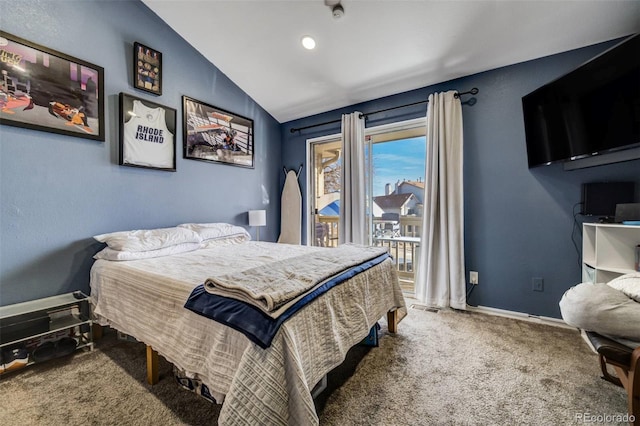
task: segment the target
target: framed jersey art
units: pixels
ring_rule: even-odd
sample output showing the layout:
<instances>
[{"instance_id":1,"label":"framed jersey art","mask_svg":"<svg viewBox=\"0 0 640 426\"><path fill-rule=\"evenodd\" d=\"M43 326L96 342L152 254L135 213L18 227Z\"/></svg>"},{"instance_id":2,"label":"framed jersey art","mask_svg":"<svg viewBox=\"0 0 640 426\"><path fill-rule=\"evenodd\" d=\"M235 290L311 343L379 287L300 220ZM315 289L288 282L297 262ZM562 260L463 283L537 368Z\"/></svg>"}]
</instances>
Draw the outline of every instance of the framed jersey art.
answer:
<instances>
[{"instance_id":1,"label":"framed jersey art","mask_svg":"<svg viewBox=\"0 0 640 426\"><path fill-rule=\"evenodd\" d=\"M119 164L125 166L140 167L168 171L176 171L176 144L175 140L176 118L176 110L150 101L132 96L121 92L119 96L120 112L120 127Z\"/></svg>"}]
</instances>

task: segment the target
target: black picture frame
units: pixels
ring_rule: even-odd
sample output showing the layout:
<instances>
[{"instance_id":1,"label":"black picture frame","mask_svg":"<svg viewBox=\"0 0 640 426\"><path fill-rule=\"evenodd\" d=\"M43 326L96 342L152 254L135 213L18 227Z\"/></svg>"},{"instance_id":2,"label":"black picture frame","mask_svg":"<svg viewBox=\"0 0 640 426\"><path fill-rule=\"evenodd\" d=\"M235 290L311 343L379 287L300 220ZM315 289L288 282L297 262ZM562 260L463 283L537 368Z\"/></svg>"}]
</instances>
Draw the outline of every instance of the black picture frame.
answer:
<instances>
[{"instance_id":1,"label":"black picture frame","mask_svg":"<svg viewBox=\"0 0 640 426\"><path fill-rule=\"evenodd\" d=\"M119 148L119 165L176 172L176 127L177 113L176 109L124 93L119 93L119 100L120 115L119 122L120 133Z\"/></svg>"},{"instance_id":2,"label":"black picture frame","mask_svg":"<svg viewBox=\"0 0 640 426\"><path fill-rule=\"evenodd\" d=\"M138 42L134 42L133 54L133 83L135 88L141 90L157 95L162 95L162 53Z\"/></svg>"},{"instance_id":3,"label":"black picture frame","mask_svg":"<svg viewBox=\"0 0 640 426\"><path fill-rule=\"evenodd\" d=\"M254 124L253 120L183 95L183 158L218 163L248 168L254 168L254 135L253 130Z\"/></svg>"},{"instance_id":4,"label":"black picture frame","mask_svg":"<svg viewBox=\"0 0 640 426\"><path fill-rule=\"evenodd\" d=\"M29 41L0 30L0 124L101 141L105 141L104 100L104 69L99 66Z\"/></svg>"}]
</instances>

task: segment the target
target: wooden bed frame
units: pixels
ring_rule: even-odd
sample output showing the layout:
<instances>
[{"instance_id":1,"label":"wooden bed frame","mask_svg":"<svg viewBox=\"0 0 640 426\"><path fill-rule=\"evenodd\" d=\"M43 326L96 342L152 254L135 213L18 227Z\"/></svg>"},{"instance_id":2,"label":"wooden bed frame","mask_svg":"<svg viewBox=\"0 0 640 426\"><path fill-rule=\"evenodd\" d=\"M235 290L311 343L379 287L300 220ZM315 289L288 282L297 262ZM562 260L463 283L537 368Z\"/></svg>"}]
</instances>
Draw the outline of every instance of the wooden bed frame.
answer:
<instances>
[{"instance_id":1,"label":"wooden bed frame","mask_svg":"<svg viewBox=\"0 0 640 426\"><path fill-rule=\"evenodd\" d=\"M151 346L147 345L146 348L147 382L151 385L156 385L159 381L159 357L158 352L154 350ZM388 331L393 334L397 333L397 329L399 320L398 310L396 309L387 312ZM93 333L94 341L102 337L102 327L97 324L93 324Z\"/></svg>"}]
</instances>

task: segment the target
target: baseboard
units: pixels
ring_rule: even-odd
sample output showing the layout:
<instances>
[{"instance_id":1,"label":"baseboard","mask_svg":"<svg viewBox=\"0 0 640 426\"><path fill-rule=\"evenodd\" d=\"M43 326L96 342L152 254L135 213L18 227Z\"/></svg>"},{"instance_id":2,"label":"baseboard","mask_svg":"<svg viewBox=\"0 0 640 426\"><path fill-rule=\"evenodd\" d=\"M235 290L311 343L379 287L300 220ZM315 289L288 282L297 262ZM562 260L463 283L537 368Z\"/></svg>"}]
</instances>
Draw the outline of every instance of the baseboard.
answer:
<instances>
[{"instance_id":1,"label":"baseboard","mask_svg":"<svg viewBox=\"0 0 640 426\"><path fill-rule=\"evenodd\" d=\"M468 311L516 319L538 323L559 327L563 328L576 329L575 327L570 326L560 319L549 317L534 315L513 311L481 306L474 307L470 306L466 306Z\"/></svg>"}]
</instances>

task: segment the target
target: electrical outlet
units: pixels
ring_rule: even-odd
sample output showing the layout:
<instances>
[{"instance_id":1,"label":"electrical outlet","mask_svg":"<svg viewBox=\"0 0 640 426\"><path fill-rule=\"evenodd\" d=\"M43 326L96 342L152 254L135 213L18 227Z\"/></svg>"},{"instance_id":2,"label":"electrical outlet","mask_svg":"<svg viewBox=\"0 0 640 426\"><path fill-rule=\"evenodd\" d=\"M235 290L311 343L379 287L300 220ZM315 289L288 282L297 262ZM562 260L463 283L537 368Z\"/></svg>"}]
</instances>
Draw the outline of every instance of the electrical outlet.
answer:
<instances>
[{"instance_id":1,"label":"electrical outlet","mask_svg":"<svg viewBox=\"0 0 640 426\"><path fill-rule=\"evenodd\" d=\"M469 274L469 278L470 284L477 285L478 283L478 272L476 271L470 271Z\"/></svg>"},{"instance_id":2,"label":"electrical outlet","mask_svg":"<svg viewBox=\"0 0 640 426\"><path fill-rule=\"evenodd\" d=\"M544 290L544 279L539 277L536 277L532 278L532 290L534 291L543 292Z\"/></svg>"}]
</instances>

